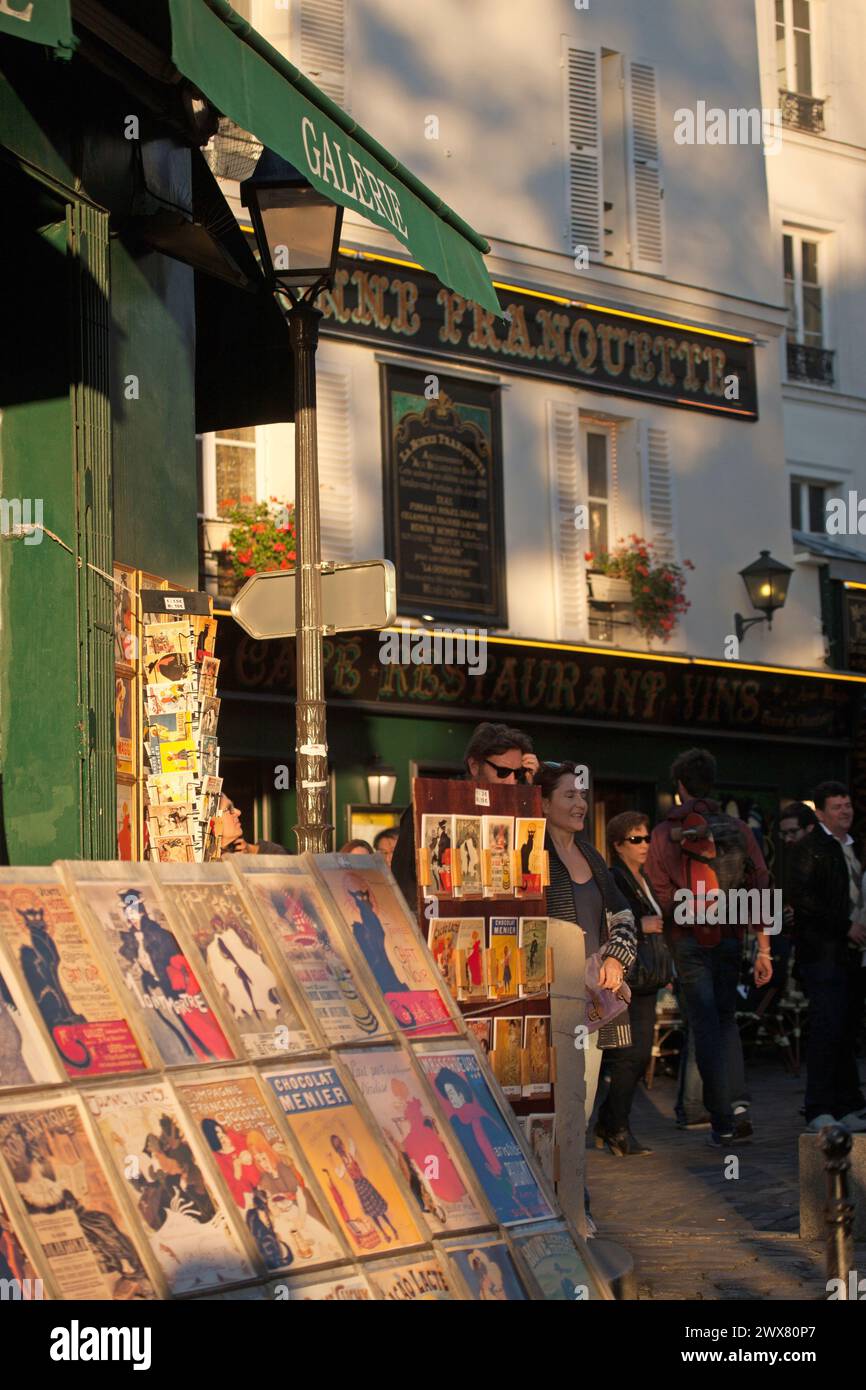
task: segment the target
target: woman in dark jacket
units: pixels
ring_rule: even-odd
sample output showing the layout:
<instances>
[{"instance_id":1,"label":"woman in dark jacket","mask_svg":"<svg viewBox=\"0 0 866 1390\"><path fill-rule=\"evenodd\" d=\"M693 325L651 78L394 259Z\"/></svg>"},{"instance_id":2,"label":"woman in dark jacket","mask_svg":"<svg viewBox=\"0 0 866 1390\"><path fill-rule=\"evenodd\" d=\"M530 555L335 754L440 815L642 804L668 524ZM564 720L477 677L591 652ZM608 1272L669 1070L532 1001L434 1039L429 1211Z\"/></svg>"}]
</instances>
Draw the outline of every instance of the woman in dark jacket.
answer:
<instances>
[{"instance_id":1,"label":"woman in dark jacket","mask_svg":"<svg viewBox=\"0 0 866 1390\"><path fill-rule=\"evenodd\" d=\"M596 1147L606 1146L615 1156L636 1156L653 1152L636 1140L630 1129L630 1112L637 1087L648 1066L652 1050L657 992L667 981L657 977L666 972L669 956L663 939L661 913L642 871L649 851L650 832L646 817L640 812L627 811L613 818L607 826L607 842L612 875L632 911L637 932L639 962L646 962L657 974L643 984L629 980L632 992L629 1014L631 1029L631 1046L605 1051L602 1066L610 1081L608 1095L600 1108L595 1131Z\"/></svg>"}]
</instances>

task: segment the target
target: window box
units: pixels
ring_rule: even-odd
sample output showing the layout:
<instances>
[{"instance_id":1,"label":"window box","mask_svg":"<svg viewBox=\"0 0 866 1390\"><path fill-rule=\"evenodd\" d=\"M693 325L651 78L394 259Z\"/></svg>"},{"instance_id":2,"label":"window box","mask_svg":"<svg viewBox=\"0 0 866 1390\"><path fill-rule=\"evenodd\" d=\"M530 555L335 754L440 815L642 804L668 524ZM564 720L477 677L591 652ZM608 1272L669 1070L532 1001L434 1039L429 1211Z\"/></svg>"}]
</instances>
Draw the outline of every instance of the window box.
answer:
<instances>
[{"instance_id":1,"label":"window box","mask_svg":"<svg viewBox=\"0 0 866 1390\"><path fill-rule=\"evenodd\" d=\"M587 575L591 597L594 601L619 604L631 604L632 598L631 584L630 579L589 571Z\"/></svg>"}]
</instances>

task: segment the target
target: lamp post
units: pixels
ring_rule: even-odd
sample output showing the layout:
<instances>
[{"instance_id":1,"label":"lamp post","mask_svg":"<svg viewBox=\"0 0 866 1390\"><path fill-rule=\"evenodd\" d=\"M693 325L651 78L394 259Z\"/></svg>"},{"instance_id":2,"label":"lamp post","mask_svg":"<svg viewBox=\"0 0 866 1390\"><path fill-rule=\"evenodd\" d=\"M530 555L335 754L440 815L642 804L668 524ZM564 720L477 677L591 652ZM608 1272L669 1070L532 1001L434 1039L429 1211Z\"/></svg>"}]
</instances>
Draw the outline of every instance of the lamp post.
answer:
<instances>
[{"instance_id":1,"label":"lamp post","mask_svg":"<svg viewBox=\"0 0 866 1390\"><path fill-rule=\"evenodd\" d=\"M287 314L295 369L296 675L296 835L298 851L326 852L328 848L328 767L322 645L321 568L315 358L321 313L314 304L318 294L333 281L343 209L316 191L296 169L271 151L264 149L252 177L241 184L241 198L252 217L263 273Z\"/></svg>"},{"instance_id":2,"label":"lamp post","mask_svg":"<svg viewBox=\"0 0 866 1390\"><path fill-rule=\"evenodd\" d=\"M752 606L761 616L746 619L739 612L734 615L735 631L738 641L742 640L746 631L753 626L765 621L771 629L773 614L785 605L792 568L774 559L768 550L762 550L758 559L752 562L740 571Z\"/></svg>"}]
</instances>

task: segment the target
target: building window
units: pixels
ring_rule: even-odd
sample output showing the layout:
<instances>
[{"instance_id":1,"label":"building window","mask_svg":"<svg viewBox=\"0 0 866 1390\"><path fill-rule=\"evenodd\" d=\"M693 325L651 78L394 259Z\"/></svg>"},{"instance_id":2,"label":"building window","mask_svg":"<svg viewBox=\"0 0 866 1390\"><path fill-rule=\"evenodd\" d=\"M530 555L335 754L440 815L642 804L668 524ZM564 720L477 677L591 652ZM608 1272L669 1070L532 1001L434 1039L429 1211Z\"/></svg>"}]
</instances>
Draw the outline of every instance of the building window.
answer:
<instances>
[{"instance_id":1,"label":"building window","mask_svg":"<svg viewBox=\"0 0 866 1390\"><path fill-rule=\"evenodd\" d=\"M609 550L609 516L610 500L608 446L608 432L587 431L585 436L586 446L590 543L589 548L594 555Z\"/></svg>"},{"instance_id":2,"label":"building window","mask_svg":"<svg viewBox=\"0 0 866 1390\"><path fill-rule=\"evenodd\" d=\"M252 504L259 498L258 463L255 427L240 427L202 435L199 440L201 468L200 496L203 515L211 519L216 519L226 516L231 507L237 503Z\"/></svg>"},{"instance_id":3,"label":"building window","mask_svg":"<svg viewBox=\"0 0 866 1390\"><path fill-rule=\"evenodd\" d=\"M826 498L830 490L826 484L805 479L791 478L790 486L791 528L796 531L818 534L826 534Z\"/></svg>"},{"instance_id":4,"label":"building window","mask_svg":"<svg viewBox=\"0 0 866 1390\"><path fill-rule=\"evenodd\" d=\"M812 95L812 62L810 0L775 0L775 28L778 83L780 90L808 96Z\"/></svg>"},{"instance_id":5,"label":"building window","mask_svg":"<svg viewBox=\"0 0 866 1390\"><path fill-rule=\"evenodd\" d=\"M788 321L786 330L788 371L789 379L805 380L827 385L833 384L833 352L825 347L825 315L824 292L821 281L821 242L792 231L783 234L783 268Z\"/></svg>"}]
</instances>

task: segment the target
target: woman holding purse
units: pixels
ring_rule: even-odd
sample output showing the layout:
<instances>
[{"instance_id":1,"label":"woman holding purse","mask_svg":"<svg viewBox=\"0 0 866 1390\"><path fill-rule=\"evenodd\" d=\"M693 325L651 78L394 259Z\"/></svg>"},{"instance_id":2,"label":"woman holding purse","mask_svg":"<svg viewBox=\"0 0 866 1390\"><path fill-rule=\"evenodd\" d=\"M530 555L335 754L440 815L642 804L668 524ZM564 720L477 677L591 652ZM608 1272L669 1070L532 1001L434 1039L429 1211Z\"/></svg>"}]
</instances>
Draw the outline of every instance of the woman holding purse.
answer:
<instances>
[{"instance_id":1,"label":"woman holding purse","mask_svg":"<svg viewBox=\"0 0 866 1390\"><path fill-rule=\"evenodd\" d=\"M608 1095L600 1108L595 1131L596 1147L606 1146L615 1156L635 1156L648 1154L653 1151L637 1141L630 1130L630 1113L636 1089L648 1066L652 1050L657 992L671 980L672 962L662 934L662 914L643 873L643 867L649 852L650 832L646 817L640 812L626 811L612 818L607 827L607 841L612 876L632 911L637 929L637 957L627 978L631 991L629 1011L632 1039L630 1047L604 1051L602 1067L611 1080Z\"/></svg>"}]
</instances>

